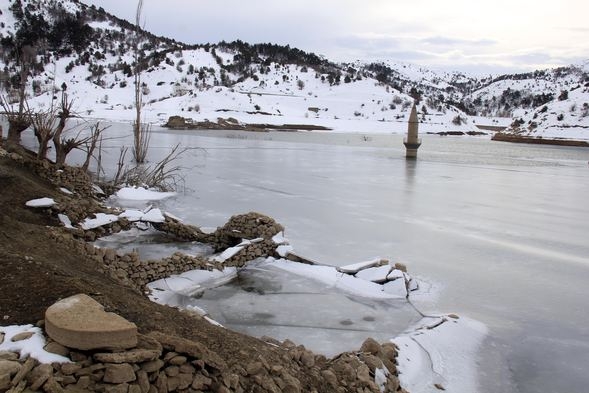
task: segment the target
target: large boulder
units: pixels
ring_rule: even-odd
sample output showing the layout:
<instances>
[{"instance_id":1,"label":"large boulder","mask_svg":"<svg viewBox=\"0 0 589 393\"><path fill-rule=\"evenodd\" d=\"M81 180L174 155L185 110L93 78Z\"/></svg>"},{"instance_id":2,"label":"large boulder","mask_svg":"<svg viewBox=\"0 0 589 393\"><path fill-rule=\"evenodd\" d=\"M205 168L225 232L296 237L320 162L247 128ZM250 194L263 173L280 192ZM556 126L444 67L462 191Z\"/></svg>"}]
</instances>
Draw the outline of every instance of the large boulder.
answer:
<instances>
[{"instance_id":1,"label":"large boulder","mask_svg":"<svg viewBox=\"0 0 589 393\"><path fill-rule=\"evenodd\" d=\"M45 315L45 328L47 333L52 339L65 347L86 350L106 348L111 349L123 349L132 348L137 345L137 326L116 314L104 311L104 307L86 294L79 294L58 301L47 309Z\"/></svg>"}]
</instances>

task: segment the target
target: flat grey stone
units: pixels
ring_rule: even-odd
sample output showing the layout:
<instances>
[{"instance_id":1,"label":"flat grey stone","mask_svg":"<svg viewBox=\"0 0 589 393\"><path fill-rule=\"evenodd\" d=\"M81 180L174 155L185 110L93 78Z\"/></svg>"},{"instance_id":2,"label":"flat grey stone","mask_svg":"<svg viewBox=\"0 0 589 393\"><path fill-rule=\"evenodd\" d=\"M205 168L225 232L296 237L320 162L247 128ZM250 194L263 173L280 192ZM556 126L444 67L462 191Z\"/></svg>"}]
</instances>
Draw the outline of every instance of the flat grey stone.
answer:
<instances>
[{"instance_id":1,"label":"flat grey stone","mask_svg":"<svg viewBox=\"0 0 589 393\"><path fill-rule=\"evenodd\" d=\"M47 333L52 339L65 347L86 350L105 348L134 348L137 344L137 326L116 314L104 311L104 307L86 294L78 294L58 301L47 309L45 315L45 328Z\"/></svg>"}]
</instances>

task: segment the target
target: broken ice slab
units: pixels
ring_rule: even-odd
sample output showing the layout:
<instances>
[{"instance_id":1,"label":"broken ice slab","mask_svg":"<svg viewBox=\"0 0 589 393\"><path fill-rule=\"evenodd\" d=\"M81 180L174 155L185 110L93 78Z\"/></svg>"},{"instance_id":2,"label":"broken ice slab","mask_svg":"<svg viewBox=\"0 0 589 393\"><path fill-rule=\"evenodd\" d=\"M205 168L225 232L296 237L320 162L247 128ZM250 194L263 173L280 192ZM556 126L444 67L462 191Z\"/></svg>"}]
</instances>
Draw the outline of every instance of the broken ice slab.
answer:
<instances>
[{"instance_id":1,"label":"broken ice slab","mask_svg":"<svg viewBox=\"0 0 589 393\"><path fill-rule=\"evenodd\" d=\"M397 269L393 269L387 276L386 278L388 281L392 281L401 278L401 279L405 278L405 274L401 270Z\"/></svg>"},{"instance_id":2,"label":"broken ice slab","mask_svg":"<svg viewBox=\"0 0 589 393\"><path fill-rule=\"evenodd\" d=\"M365 280L370 281L377 283L383 283L387 281L392 268L389 264L377 267L372 267L362 270L355 274L355 277Z\"/></svg>"},{"instance_id":3,"label":"broken ice slab","mask_svg":"<svg viewBox=\"0 0 589 393\"><path fill-rule=\"evenodd\" d=\"M390 263L387 259L376 258L375 259L338 267L337 270L342 273L355 274L362 270L369 268L378 266Z\"/></svg>"}]
</instances>

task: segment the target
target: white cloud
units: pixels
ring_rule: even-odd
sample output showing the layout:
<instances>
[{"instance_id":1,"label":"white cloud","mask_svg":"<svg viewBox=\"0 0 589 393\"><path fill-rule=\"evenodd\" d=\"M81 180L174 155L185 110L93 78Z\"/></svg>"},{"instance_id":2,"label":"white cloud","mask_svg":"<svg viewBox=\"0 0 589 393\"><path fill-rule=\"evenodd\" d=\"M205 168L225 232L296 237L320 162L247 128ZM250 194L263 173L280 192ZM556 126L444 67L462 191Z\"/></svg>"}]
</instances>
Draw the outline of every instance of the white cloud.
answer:
<instances>
[{"instance_id":1,"label":"white cloud","mask_svg":"<svg viewBox=\"0 0 589 393\"><path fill-rule=\"evenodd\" d=\"M514 70L532 69L538 65L550 66L568 64L581 59L589 53L589 31L586 26L585 15L589 14L589 3L579 0L559 0L558 4L528 0L501 0L478 2L470 0L415 0L404 2L393 2L389 0L365 0L361 2L350 0L284 0L258 0L247 2L240 0L193 1L181 0L145 0L144 11L147 29L188 43L196 43L241 40L253 43L264 42L286 44L323 55L339 61L361 59L406 60L429 66L460 69L472 69L479 65L485 69L496 66L502 69L512 66ZM86 0L91 4L104 7L108 11L127 19L133 19L136 3L117 0Z\"/></svg>"}]
</instances>

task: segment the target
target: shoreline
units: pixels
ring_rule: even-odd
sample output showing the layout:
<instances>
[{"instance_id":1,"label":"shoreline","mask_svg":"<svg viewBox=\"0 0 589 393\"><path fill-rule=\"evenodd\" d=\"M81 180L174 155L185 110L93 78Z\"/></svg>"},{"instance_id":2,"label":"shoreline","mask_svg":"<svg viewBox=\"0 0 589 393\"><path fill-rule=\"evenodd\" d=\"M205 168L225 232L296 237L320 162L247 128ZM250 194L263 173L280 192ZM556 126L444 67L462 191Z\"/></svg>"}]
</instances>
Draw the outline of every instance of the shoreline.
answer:
<instances>
[{"instance_id":1,"label":"shoreline","mask_svg":"<svg viewBox=\"0 0 589 393\"><path fill-rule=\"evenodd\" d=\"M53 239L44 241L51 250L51 254L49 254L44 250L39 250L28 252L26 257L35 260L38 266L44 266L47 264L62 263L58 261L51 262L43 260L49 255L51 255L50 259L57 260L61 259L63 253L67 253L69 257L81 260L77 263L90 264L87 268L93 271L90 275L95 275L94 269L98 268L98 272L102 274L107 273L105 277L109 275L108 269L102 270L99 259L104 261L105 267L109 265L114 268L110 273L110 279L118 282L119 289L111 294L110 283L100 289L96 289L94 285L90 285L84 284L75 291L85 293L94 297L98 297L105 306L115 311L144 329L146 325L151 326L147 331L154 329L153 323L155 322L159 329L168 329L177 324L170 319L167 323L158 317L156 322L151 320L154 311L148 312L146 308L163 310L155 306L157 304L143 298L140 302L138 297L131 303L124 299L128 296L122 294L121 291L125 292L130 291L138 295L140 291L134 290L118 278L125 276L123 263L128 260L132 262L129 266L133 265L137 265L135 260L127 255L118 255L117 251L111 252L106 250L102 251L99 249L95 250L90 243L84 242L85 235L81 233L77 234L80 236L77 241L72 235L72 232L59 227L59 223L56 223L53 216L67 205L74 203L83 203L88 197L80 193L74 197L67 194L63 195L47 187L49 183L45 184L41 184L30 190L26 187L19 191L19 197L22 193L27 194L22 196L23 200L31 197L31 191L35 197L43 196L43 194L54 197L59 206L38 209L25 208L23 204L11 197L12 193L16 191L9 188L5 190L10 195L5 195L3 199L10 200L14 205L14 209L5 217L3 217L4 230L9 231L11 230L12 214L24 214L37 217L36 220L49 220L41 227L34 229L39 236L45 236ZM376 352L371 354L377 358L370 357L364 360L360 359L360 363L355 366L363 369L368 366L369 375L375 374L379 374L378 378L369 376L367 381L364 377L355 376L351 377L341 373L338 368L333 365L345 359L354 359L353 353L357 353L357 351L345 352L332 359L327 359L322 355L314 354L303 347L299 345L294 348L301 348L300 353L307 353L308 364L301 364L299 362L297 367L292 366L289 361L283 360L278 363L283 363L285 367L292 371L291 374L299 378L299 373L314 373L313 368L319 366L327 373L333 372L337 379L349 380L346 388L341 392L354 391L346 389L359 383L366 387L371 387L368 391L373 392L374 383L378 384L379 389L385 384L398 387L398 380L394 380L398 374L396 372L397 368L390 364L386 369L380 366L372 367L375 363L378 364L377 355L381 351L380 346L374 346ZM441 315L437 316L429 316L412 331L405 333L420 335L433 329L443 325L445 330L447 328L455 332L451 334L452 337L469 332L469 327L468 318L458 320L458 316L446 315ZM35 298L35 293L27 294L19 300L18 305L21 315L15 320L11 318L7 323L34 323L35 319L36 309L40 307L44 309L51 304L52 297L43 297L44 301L39 303ZM418 385L421 385L430 387L437 380L426 377L422 377L420 372L415 370L415 366L411 364L411 359L422 358L428 354L428 349L413 348L404 353L403 359L398 359L399 367L404 367L408 374L417 375ZM32 168L38 164L22 162L26 165L20 166L19 170L14 172L11 176L27 176L29 182L37 182L39 177ZM199 328L201 339L203 334L207 335L209 331L213 331L216 339L223 341L223 335L231 333L227 330L206 322ZM273 349L267 348L264 356L271 359L273 355L271 353L289 347L290 340L285 340L285 343L275 342L262 338L262 342L266 342L269 347L279 348ZM338 386L326 386L322 389L320 384L311 381L304 377L301 381L301 390L296 391L310 391L302 387L313 388L319 392L330 392L332 388L336 388ZM441 341L441 346L435 345L428 348L449 356L446 360L451 363L461 364L459 359L453 359L450 353L444 347L450 339L448 335L448 339ZM253 337L238 333L232 333L233 335L237 334L237 341L241 336L245 342L237 345L238 349L242 347L241 352L250 354L250 350L246 342L259 340ZM67 277L72 274L84 281L88 279L86 273L76 272L77 266L69 264L65 268L69 271ZM13 167L17 163L7 164L5 159L2 159L2 167L0 167L0 181L8 173L3 169ZM6 303L2 308L4 314L14 316L17 309ZM224 229L224 234L219 232L220 238L224 239L231 234L236 233L232 225ZM22 241L33 242L30 244L36 244L37 238L31 235L29 231L19 231L26 232ZM478 336L472 331L474 341L471 346L467 346L474 355L478 346ZM222 350L216 345L209 347L214 350L225 359L227 359L224 354L229 348ZM168 310L164 313L167 314L172 318L178 313L178 309L165 306ZM46 290L53 292L56 288L54 282L46 282ZM175 224L179 230L185 230L184 226L180 227L179 223L172 219L169 223L170 225ZM467 375L465 381L471 383L476 379L475 375ZM4 283L3 288L7 293L11 293L10 283ZM22 245L16 244L12 244L8 249L14 248L15 250L19 250L23 249ZM396 344L396 333L391 332L390 338L387 342L391 341ZM400 377L402 383L412 384L416 383L416 379L404 380ZM172 259L166 262L166 266L174 265L174 260L178 258L173 256ZM245 248L256 248L258 243L254 244L248 244L244 245ZM249 377L243 382L248 385L251 383L256 384L255 380L250 380ZM107 225L98 232L100 233L111 231ZM49 180L53 184L58 185L53 177L47 177L45 181ZM237 266L241 265L242 261L235 260L230 263ZM26 269L18 274L24 275L21 280L29 274ZM48 232L46 226L48 225L56 228ZM249 231L242 228L239 232L244 234ZM259 223L260 217L256 216L253 221ZM180 311L180 313L191 314L190 310L186 311ZM274 226L273 221L268 223L269 228ZM31 304L35 304L34 310L29 310ZM255 225L256 230L260 230L260 224ZM141 271L131 272L141 276ZM145 300L154 304L150 305L144 304ZM367 351L364 347L360 349L360 352ZM254 237L259 236L253 233L249 237ZM88 258L88 262L82 262L84 258ZM69 289L64 295L70 295ZM75 189L71 183L68 187ZM70 210L74 207L71 206L65 210ZM9 160L13 160L15 156L11 156ZM7 265L11 265L11 261L7 261ZM188 326L195 322L187 322ZM27 158L22 157L16 161L25 159ZM83 218L81 216L75 221L78 221ZM203 319L208 322L206 315ZM139 311L142 307L146 311ZM417 389L413 391L418 392L422 390ZM112 225L119 225L115 223L109 223ZM187 229L193 229L189 225ZM324 366L324 358L327 362ZM400 391L397 389L389 391ZM219 375L214 378L221 378ZM23 213L17 211L21 209ZM274 233L274 228L270 232ZM66 250L61 250L64 246ZM128 278L132 278L130 273ZM383 357L382 362L386 361ZM57 296L58 299L63 296ZM235 254L237 258L239 254ZM154 270L158 267L154 266ZM356 287L355 283L352 287ZM0 327L0 331L4 328ZM219 328L223 330L215 330ZM228 367L232 368L230 364Z\"/></svg>"},{"instance_id":2,"label":"shoreline","mask_svg":"<svg viewBox=\"0 0 589 393\"><path fill-rule=\"evenodd\" d=\"M532 144L545 145L568 146L573 147L589 147L589 142L580 140L566 139L552 138L532 137L513 135L502 133L497 133L490 139L493 141L503 142L520 143Z\"/></svg>"}]
</instances>

